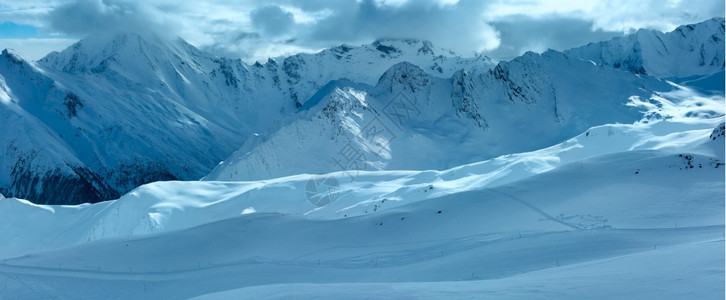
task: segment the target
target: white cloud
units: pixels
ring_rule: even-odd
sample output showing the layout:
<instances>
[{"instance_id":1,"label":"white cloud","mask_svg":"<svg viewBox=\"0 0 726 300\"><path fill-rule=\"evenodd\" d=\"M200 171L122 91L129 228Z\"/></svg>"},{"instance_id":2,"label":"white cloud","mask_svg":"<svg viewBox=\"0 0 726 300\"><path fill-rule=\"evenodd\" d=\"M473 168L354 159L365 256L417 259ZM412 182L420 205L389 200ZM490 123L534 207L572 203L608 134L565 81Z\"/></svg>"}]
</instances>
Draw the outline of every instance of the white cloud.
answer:
<instances>
[{"instance_id":1,"label":"white cloud","mask_svg":"<svg viewBox=\"0 0 726 300\"><path fill-rule=\"evenodd\" d=\"M563 50L582 45L592 41L607 40L624 34L619 31L606 31L594 28L593 22L571 17L556 15L533 17L523 15L502 16L499 20L491 23L500 34L501 46L486 53L490 56L507 59L522 54L527 51L542 52L548 49Z\"/></svg>"},{"instance_id":2,"label":"white cloud","mask_svg":"<svg viewBox=\"0 0 726 300\"><path fill-rule=\"evenodd\" d=\"M278 6L265 6L254 10L250 14L250 16L253 26L257 29L270 36L276 36L288 33L291 31L296 22L293 14Z\"/></svg>"},{"instance_id":3,"label":"white cloud","mask_svg":"<svg viewBox=\"0 0 726 300\"><path fill-rule=\"evenodd\" d=\"M176 35L182 24L161 8L142 1L122 0L78 0L58 6L46 15L49 30L74 35L103 34L108 32L129 31L140 32L151 31L165 35Z\"/></svg>"},{"instance_id":4,"label":"white cloud","mask_svg":"<svg viewBox=\"0 0 726 300\"><path fill-rule=\"evenodd\" d=\"M344 43L351 44L367 43L377 38L415 38L431 40L436 45L453 49L462 54L485 51L498 56L513 56L533 47L540 49L569 47L626 32L638 28L649 28L667 31L678 25L697 22L716 16L723 16L724 4L723 0L646 0L640 1L618 0L589 1L549 0L511 1L447 0L269 0L265 1L245 0L232 1L220 0L195 1L149 0L143 1L121 0L25 0L0 3L0 19L40 27L46 32L57 32L69 35L80 35L113 30L152 30L170 35L180 35L191 43L220 55L240 57L249 61L296 52L307 52ZM525 35L529 40L512 34ZM576 31L567 26L578 26Z\"/></svg>"},{"instance_id":5,"label":"white cloud","mask_svg":"<svg viewBox=\"0 0 726 300\"><path fill-rule=\"evenodd\" d=\"M492 5L488 15L489 21L495 21L514 15L522 15L534 18L547 17L555 15L592 22L595 29L600 29L606 31L615 31L626 32L642 28L670 31L679 25L698 22L712 17L724 15L724 1L718 0L640 0L636 1L626 0L578 1L564 0L547 0L513 1L499 1Z\"/></svg>"},{"instance_id":6,"label":"white cloud","mask_svg":"<svg viewBox=\"0 0 726 300\"><path fill-rule=\"evenodd\" d=\"M658 0L625 1L621 0L612 0L599 3L587 17L594 21L595 28L613 31L630 31L641 28L657 29L663 31L669 31L680 25L697 22L713 17L724 15L724 1L702 0L692 0L686 1L672 0L668 1Z\"/></svg>"}]
</instances>

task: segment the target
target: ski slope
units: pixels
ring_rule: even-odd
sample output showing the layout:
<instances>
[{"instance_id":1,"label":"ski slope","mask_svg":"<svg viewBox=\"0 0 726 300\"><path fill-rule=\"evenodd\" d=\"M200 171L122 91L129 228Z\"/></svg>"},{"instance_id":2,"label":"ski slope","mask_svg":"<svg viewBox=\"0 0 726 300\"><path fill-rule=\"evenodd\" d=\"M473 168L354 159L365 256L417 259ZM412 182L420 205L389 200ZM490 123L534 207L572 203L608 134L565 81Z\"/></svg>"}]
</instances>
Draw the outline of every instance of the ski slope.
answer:
<instances>
[{"instance_id":1,"label":"ski slope","mask_svg":"<svg viewBox=\"0 0 726 300\"><path fill-rule=\"evenodd\" d=\"M723 96L704 96L684 88L672 94L655 95L649 100L633 98L630 105L641 108L647 117L635 124L610 124L594 127L562 143L536 151L509 155L439 171L379 171L317 175L303 174L269 180L240 182L158 182L144 185L113 201L73 206L38 205L14 198L0 199L0 298L44 299L49 298L97 299L102 298L187 298L214 299L239 298L481 298L590 298L597 297L723 299L724 293L724 141ZM329 205L316 207L310 199L310 180L332 175L338 183L328 190L315 186L333 200Z\"/></svg>"}]
</instances>

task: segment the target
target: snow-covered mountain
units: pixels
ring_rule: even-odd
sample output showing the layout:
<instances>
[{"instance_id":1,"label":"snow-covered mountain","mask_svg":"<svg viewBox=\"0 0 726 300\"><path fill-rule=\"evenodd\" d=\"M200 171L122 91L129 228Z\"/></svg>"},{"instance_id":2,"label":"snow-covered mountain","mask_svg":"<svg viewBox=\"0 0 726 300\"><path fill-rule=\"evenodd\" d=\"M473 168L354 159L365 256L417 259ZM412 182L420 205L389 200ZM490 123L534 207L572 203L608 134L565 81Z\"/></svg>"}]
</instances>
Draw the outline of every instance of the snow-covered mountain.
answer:
<instances>
[{"instance_id":1,"label":"snow-covered mountain","mask_svg":"<svg viewBox=\"0 0 726 300\"><path fill-rule=\"evenodd\" d=\"M157 36L125 33L110 37L92 37L85 39L58 53L52 53L38 62L30 62L11 50L4 51L0 60L4 115L12 114L16 120L8 119L0 141L5 157L0 174L0 192L6 195L24 197L40 203L79 203L112 199L141 184L158 180L182 179L191 180L200 178L257 132L264 132L285 119L327 82L345 77L357 82L373 84L382 71L401 61L413 61L428 68L432 74L449 76L456 69L487 69L494 65L485 57L461 58L434 47L429 42L410 40L387 40L359 47L341 46L312 55L296 55L280 61L271 60L264 64L246 65L240 61L215 57L179 40L170 41Z\"/></svg>"},{"instance_id":2,"label":"snow-covered mountain","mask_svg":"<svg viewBox=\"0 0 726 300\"><path fill-rule=\"evenodd\" d=\"M642 61L678 64L677 73L655 76L658 66L645 63L639 68L620 67L586 57L583 51L532 53L495 65L485 57L457 58L422 41L384 40L359 47L340 47L251 66L206 54L180 40L172 41L139 34L121 34L110 39L90 38L34 63L11 50L3 50L0 61L0 186L0 298L18 299L236 299L505 298L670 298L724 299L725 109L722 67L702 68L687 55L665 58L641 51ZM721 48L712 55L723 58L723 18L693 25L694 30L680 31L696 46L715 40L698 27L721 32ZM202 180L141 182L203 176L219 158L237 150ZM70 205L38 204L15 196L28 194L32 201L62 204L88 202L118 196L116 200ZM668 53L679 53L682 43L663 42ZM604 50L623 40L600 44Z\"/></svg>"},{"instance_id":3,"label":"snow-covered mountain","mask_svg":"<svg viewBox=\"0 0 726 300\"><path fill-rule=\"evenodd\" d=\"M439 78L410 63L400 63L387 70L374 87L367 88L336 81L302 108L298 119L271 134L254 139L212 171L206 180L247 180L271 178L309 172L325 173L336 171L399 169L444 169L513 152L530 151L560 142L593 126L610 122L632 123L643 117L638 108L625 106L632 96L649 97L653 91L668 91L674 87L653 77L640 76L569 57L559 52L549 51L541 55L530 53L509 62L500 63L495 69L478 72L459 71L449 78Z\"/></svg>"},{"instance_id":4,"label":"snow-covered mountain","mask_svg":"<svg viewBox=\"0 0 726 300\"><path fill-rule=\"evenodd\" d=\"M449 77L455 72L461 70L487 70L494 67L494 62L485 56L479 56L468 58L460 58L452 51L435 47L431 42L411 39L380 39L371 44L358 47L343 45L325 50L315 54L298 54L284 59L282 68L287 76L293 98L301 105L317 91L330 81L340 79L345 79L358 83L374 85L382 74L395 63L408 62L423 68L427 73L440 77Z\"/></svg>"},{"instance_id":5,"label":"snow-covered mountain","mask_svg":"<svg viewBox=\"0 0 726 300\"><path fill-rule=\"evenodd\" d=\"M0 171L0 194L24 197L39 203L80 203L114 198L141 184L158 180L201 178L224 160L206 179L252 179L306 172L366 169L441 169L517 151L532 150L562 141L592 126L612 122L632 122L641 117L637 108L625 106L633 95L646 99L656 92L665 92L675 88L655 77L618 70L608 61L594 60L585 55L594 51L530 53L510 61L496 64L486 57L461 58L424 40L382 40L358 47L344 45L313 54L302 54L252 65L207 54L179 39L170 40L147 34L124 33L109 37L92 36L34 63L9 49L0 56L2 111L9 125L0 136L4 157ZM640 49L642 60L679 65L676 73L646 72L661 76L698 76L723 70L723 39L712 38L723 34L723 19L714 19L666 34L650 33L655 36L675 37L662 48L669 53L680 53L688 44L703 50L709 60L722 62L702 67L697 60L664 58ZM643 47L639 41L642 32L599 48L638 49Z\"/></svg>"},{"instance_id":6,"label":"snow-covered mountain","mask_svg":"<svg viewBox=\"0 0 726 300\"><path fill-rule=\"evenodd\" d=\"M3 124L0 128L0 134L3 138L0 142L4 147L0 154L0 182L7 185L2 189L4 194L8 191L15 191L7 194L20 194L32 199L59 199L53 202L68 203L80 203L85 202L89 199L100 199L114 194L111 189L80 161L76 157L65 142L56 131L25 110L13 101L4 77L0 74L0 114ZM6 61L15 58L15 54L7 51L2 53L0 60Z\"/></svg>"},{"instance_id":7,"label":"snow-covered mountain","mask_svg":"<svg viewBox=\"0 0 726 300\"><path fill-rule=\"evenodd\" d=\"M429 70L406 62L395 65L384 73L375 86L369 88L344 81L331 82L302 107L298 119L266 135L248 140L244 146L212 171L205 180L246 180L270 178L308 172L319 172L396 169L443 169L508 153L532 150L559 142L595 125L611 122L631 123L640 119L639 109L628 105L634 96L647 99L658 92L667 92L675 88L659 78L688 78L724 75L724 19L715 18L698 24L682 26L670 33L642 30L628 36L563 52L550 51L540 54L529 53L489 69L479 68L454 72L449 79L431 75ZM722 85L706 80L705 90L722 90ZM686 82L702 86L703 82Z\"/></svg>"},{"instance_id":8,"label":"snow-covered mountain","mask_svg":"<svg viewBox=\"0 0 726 300\"><path fill-rule=\"evenodd\" d=\"M565 51L567 55L574 56L616 68L630 71L639 74L646 74L662 78L684 78L694 76L712 75L724 71L724 18L714 18L697 24L683 25L671 32L663 33L658 31L641 29L634 34L601 42L589 44L585 46Z\"/></svg>"},{"instance_id":9,"label":"snow-covered mountain","mask_svg":"<svg viewBox=\"0 0 726 300\"><path fill-rule=\"evenodd\" d=\"M117 200L71 206L34 204L22 199L0 197L0 283L0 297L31 299L62 298L87 299L110 298L295 298L376 298L381 296L435 298L450 296L468 298L495 295L507 298L575 298L605 295L620 298L677 297L722 298L724 291L724 130L723 115L705 113L724 110L723 97L683 97L678 101L665 93L658 103L633 99L633 104L661 114L658 120L628 124L609 124L593 127L559 144L531 152L510 154L441 171L365 171L352 178L343 172L322 175L336 179L335 189L310 189L316 177L308 174L251 182L157 182L141 186ZM321 207L310 201L310 192L328 193L333 202Z\"/></svg>"}]
</instances>

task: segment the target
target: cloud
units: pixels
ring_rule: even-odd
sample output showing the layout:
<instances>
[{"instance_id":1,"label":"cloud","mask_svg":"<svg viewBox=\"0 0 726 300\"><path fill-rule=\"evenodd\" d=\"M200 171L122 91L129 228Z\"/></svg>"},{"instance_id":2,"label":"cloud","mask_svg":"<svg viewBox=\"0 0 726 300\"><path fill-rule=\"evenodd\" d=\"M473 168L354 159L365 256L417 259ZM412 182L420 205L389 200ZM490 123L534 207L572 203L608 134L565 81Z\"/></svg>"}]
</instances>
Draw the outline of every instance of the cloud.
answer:
<instances>
[{"instance_id":1,"label":"cloud","mask_svg":"<svg viewBox=\"0 0 726 300\"><path fill-rule=\"evenodd\" d=\"M272 36L277 36L282 34L289 33L295 22L293 14L284 10L277 6L264 6L251 12L250 16L252 24L256 29L260 30L266 34Z\"/></svg>"},{"instance_id":2,"label":"cloud","mask_svg":"<svg viewBox=\"0 0 726 300\"><path fill-rule=\"evenodd\" d=\"M66 37L125 30L157 32L167 36L179 35L194 45L219 55L242 58L249 62L300 52L310 52L345 43L353 45L367 43L379 38L413 38L430 40L437 46L452 49L463 55L470 55L476 52L498 57L513 57L527 50L564 49L626 33L639 28L669 31L682 24L698 22L712 17L724 15L724 2L720 0L604 0L600 1L534 0L523 1L495 0L240 0L233 1L221 0L190 1L177 0L25 0L0 2L0 20L39 27L43 33L56 33Z\"/></svg>"},{"instance_id":3,"label":"cloud","mask_svg":"<svg viewBox=\"0 0 726 300\"><path fill-rule=\"evenodd\" d=\"M111 0L79 0L58 6L47 14L47 30L73 36L84 36L92 34L124 31L143 32L152 31L156 33L169 34L175 34L180 24L173 21L171 17L152 5L148 5L141 1Z\"/></svg>"},{"instance_id":4,"label":"cloud","mask_svg":"<svg viewBox=\"0 0 726 300\"><path fill-rule=\"evenodd\" d=\"M367 43L379 38L414 38L430 40L437 46L452 49L463 55L470 55L476 52L499 58L510 58L528 50L541 51L549 48L562 50L592 42L611 38L641 28L669 31L679 25L698 22L716 16L723 16L724 4L719 0L696 0L692 1L664 0L627 1L623 0L587 1L553 0L511 1L441 0L321 0L295 1L291 0L266 0L264 7L280 16L285 13L285 22L281 22L281 29L269 30L254 20L247 31L260 33L254 40L215 39L214 43L208 44L218 49L229 48L249 60L263 59L269 53L281 54L301 50L308 52L344 43L353 45ZM297 40L291 44L286 41L292 36ZM245 26L243 21L237 24L241 27ZM254 9L261 9L253 4Z\"/></svg>"},{"instance_id":5,"label":"cloud","mask_svg":"<svg viewBox=\"0 0 726 300\"><path fill-rule=\"evenodd\" d=\"M535 18L546 18L553 15L593 22L593 29L600 29L604 31L614 31L627 32L642 28L669 31L680 25L698 22L717 16L724 16L724 1L720 0L642 0L636 1L626 0L574 1L568 0L532 0L528 1L498 1L493 4L488 14L491 21L496 21L516 15L520 15Z\"/></svg>"},{"instance_id":6,"label":"cloud","mask_svg":"<svg viewBox=\"0 0 726 300\"><path fill-rule=\"evenodd\" d=\"M605 40L624 35L619 31L605 31L601 29L595 29L594 22L570 17L564 17L557 15L551 15L537 18L523 15L512 15L491 23L494 28L500 32L501 44L498 48L484 53L490 56L500 58L508 59L528 51L542 52L548 49L563 50L587 44L588 42Z\"/></svg>"},{"instance_id":7,"label":"cloud","mask_svg":"<svg viewBox=\"0 0 726 300\"><path fill-rule=\"evenodd\" d=\"M470 54L474 51L481 51L496 48L499 43L498 34L485 20L486 3L482 1L464 0L453 5L443 6L441 1L408 1L393 3L369 0L357 1L344 9L337 10L332 14L311 26L307 40L312 43L316 42L320 45L342 41L351 43L355 42L370 41L377 38L413 38L430 40L439 46Z\"/></svg>"},{"instance_id":8,"label":"cloud","mask_svg":"<svg viewBox=\"0 0 726 300\"><path fill-rule=\"evenodd\" d=\"M47 23L45 19L49 11L62 4L62 0L24 0L22 1L4 1L0 2L0 22L9 22L34 26L37 27L42 27Z\"/></svg>"},{"instance_id":9,"label":"cloud","mask_svg":"<svg viewBox=\"0 0 726 300\"><path fill-rule=\"evenodd\" d=\"M380 38L412 38L429 40L438 46L454 50L465 55L472 55L476 52L497 48L499 41L498 33L485 21L486 2L471 0L454 1L448 0L390 1L375 0L305 1L299 2L279 0L267 2L266 6L255 9L250 14L251 31L259 34L251 39L234 40L232 35L221 33L215 34L214 42L203 47L218 54L226 54L235 53L249 61L290 54L297 52L310 52L345 43L353 45L367 43Z\"/></svg>"},{"instance_id":10,"label":"cloud","mask_svg":"<svg viewBox=\"0 0 726 300\"><path fill-rule=\"evenodd\" d=\"M664 31L670 31L680 25L697 22L717 16L724 17L724 1L706 0L644 0L638 1L618 0L600 1L586 17L594 21L594 27L606 30L627 32L642 28L654 29Z\"/></svg>"}]
</instances>

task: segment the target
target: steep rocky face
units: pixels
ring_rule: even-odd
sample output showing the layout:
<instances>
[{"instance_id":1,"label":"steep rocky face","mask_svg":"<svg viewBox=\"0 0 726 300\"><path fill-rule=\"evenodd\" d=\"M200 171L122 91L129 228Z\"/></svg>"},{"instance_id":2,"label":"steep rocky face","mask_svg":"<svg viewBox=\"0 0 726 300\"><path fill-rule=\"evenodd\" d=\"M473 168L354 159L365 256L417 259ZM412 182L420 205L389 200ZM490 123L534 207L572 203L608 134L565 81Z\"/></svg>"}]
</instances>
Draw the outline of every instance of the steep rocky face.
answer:
<instances>
[{"instance_id":1,"label":"steep rocky face","mask_svg":"<svg viewBox=\"0 0 726 300\"><path fill-rule=\"evenodd\" d=\"M0 191L9 197L21 197L40 204L54 204L61 205L103 201L107 199L114 199L120 196L118 192L105 185L103 180L95 173L84 167L76 167L69 170L65 168L60 168L38 172L31 167L32 163L28 161L29 157L21 157L16 163L10 174L12 180L9 187L1 187Z\"/></svg>"},{"instance_id":2,"label":"steep rocky face","mask_svg":"<svg viewBox=\"0 0 726 300\"><path fill-rule=\"evenodd\" d=\"M724 144L726 139L725 134L726 136L726 131L725 124L721 123L713 130L709 137L709 141L707 144L714 152L715 156L719 158L722 162L726 160L724 152Z\"/></svg>"},{"instance_id":3,"label":"steep rocky face","mask_svg":"<svg viewBox=\"0 0 726 300\"><path fill-rule=\"evenodd\" d=\"M479 102L477 101L481 96L476 91L474 79L465 71L461 70L452 76L452 92L451 97L452 101L452 105L456 111L456 115L464 119L468 119L474 122L476 126L484 130L488 129L489 125L486 119L480 111Z\"/></svg>"},{"instance_id":4,"label":"steep rocky face","mask_svg":"<svg viewBox=\"0 0 726 300\"><path fill-rule=\"evenodd\" d=\"M726 129L724 123L721 123L720 125L715 128L714 129L709 138L713 141L723 141L724 139Z\"/></svg>"}]
</instances>

